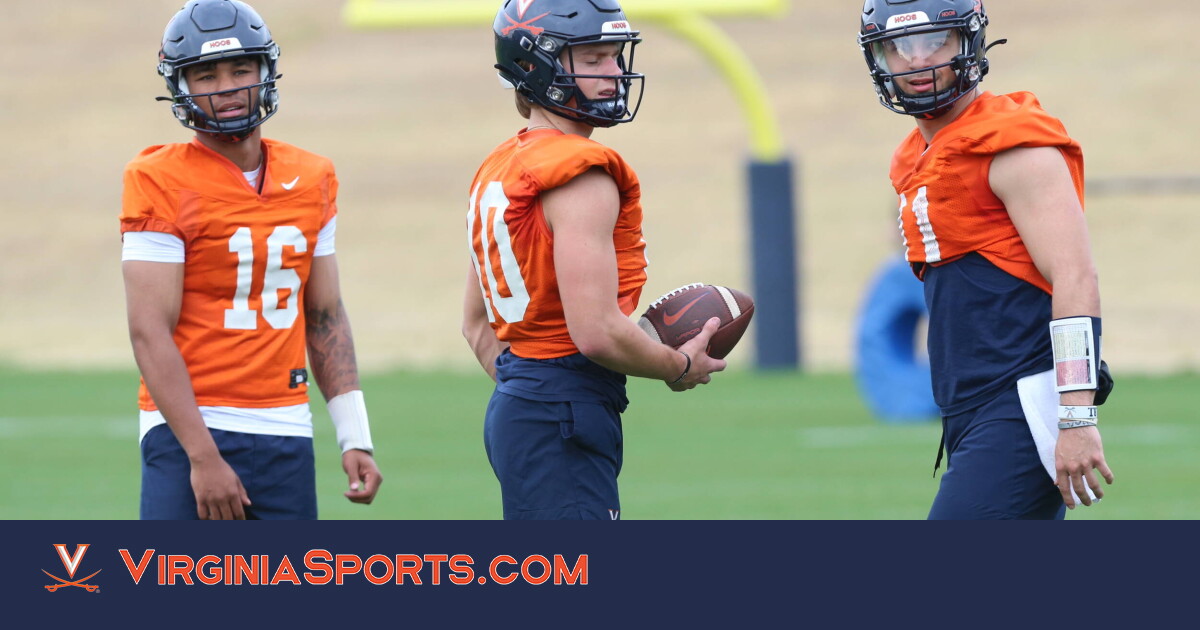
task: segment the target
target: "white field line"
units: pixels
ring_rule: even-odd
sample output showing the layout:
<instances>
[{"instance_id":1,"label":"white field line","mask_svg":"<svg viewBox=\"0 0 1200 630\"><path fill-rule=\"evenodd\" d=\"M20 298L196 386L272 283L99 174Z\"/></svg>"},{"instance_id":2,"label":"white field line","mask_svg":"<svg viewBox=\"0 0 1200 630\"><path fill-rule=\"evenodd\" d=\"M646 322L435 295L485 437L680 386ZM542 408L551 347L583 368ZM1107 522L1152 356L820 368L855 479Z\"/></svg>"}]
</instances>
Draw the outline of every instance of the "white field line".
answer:
<instances>
[{"instance_id":1,"label":"white field line","mask_svg":"<svg viewBox=\"0 0 1200 630\"><path fill-rule=\"evenodd\" d=\"M137 414L131 414L127 417L0 417L0 438L42 438L46 437L63 438L116 438L137 441L139 429Z\"/></svg>"}]
</instances>

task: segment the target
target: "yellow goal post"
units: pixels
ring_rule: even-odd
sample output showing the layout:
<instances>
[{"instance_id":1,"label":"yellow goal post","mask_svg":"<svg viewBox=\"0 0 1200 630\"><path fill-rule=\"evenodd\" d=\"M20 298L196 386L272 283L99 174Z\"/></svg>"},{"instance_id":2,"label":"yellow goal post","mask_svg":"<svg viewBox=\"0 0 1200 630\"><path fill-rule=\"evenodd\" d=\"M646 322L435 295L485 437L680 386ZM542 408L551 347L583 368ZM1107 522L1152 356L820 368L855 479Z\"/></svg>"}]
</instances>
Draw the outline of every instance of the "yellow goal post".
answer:
<instances>
[{"instance_id":1,"label":"yellow goal post","mask_svg":"<svg viewBox=\"0 0 1200 630\"><path fill-rule=\"evenodd\" d=\"M788 0L624 0L621 4L631 21L657 24L675 33L698 48L729 83L744 111L750 131L751 154L757 159L767 161L778 160L784 153L779 128L765 88L753 66L735 42L708 18L723 16L751 16L778 17L788 10ZM352 28L379 30L387 29L463 26L481 27L490 23L501 4L501 0L347 0L342 13L343 21Z\"/></svg>"}]
</instances>

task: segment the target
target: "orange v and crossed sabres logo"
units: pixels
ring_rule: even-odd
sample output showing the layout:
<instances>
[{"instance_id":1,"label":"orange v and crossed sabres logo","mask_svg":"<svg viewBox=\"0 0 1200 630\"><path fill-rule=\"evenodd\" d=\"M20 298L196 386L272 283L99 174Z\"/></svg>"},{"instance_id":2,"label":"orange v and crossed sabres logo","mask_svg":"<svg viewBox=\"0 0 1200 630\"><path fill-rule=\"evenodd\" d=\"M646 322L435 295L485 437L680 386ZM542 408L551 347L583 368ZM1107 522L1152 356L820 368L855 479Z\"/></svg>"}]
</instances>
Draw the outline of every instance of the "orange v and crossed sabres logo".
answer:
<instances>
[{"instance_id":1,"label":"orange v and crossed sabres logo","mask_svg":"<svg viewBox=\"0 0 1200 630\"><path fill-rule=\"evenodd\" d=\"M533 26L533 23L549 14L549 11L522 22L517 22L505 13L505 18L510 22L510 26L505 27L501 30L502 35L507 35L512 31L516 29L524 29L529 31L532 35L537 36L544 32L544 28Z\"/></svg>"},{"instance_id":2,"label":"orange v and crossed sabres logo","mask_svg":"<svg viewBox=\"0 0 1200 630\"><path fill-rule=\"evenodd\" d=\"M43 586L49 591L53 592L66 586L74 586L82 588L89 592L99 592L99 585L88 584L84 583L102 570L99 570L79 580L74 580L74 576L90 544L78 544L73 555L67 553L65 544L53 544L69 576L73 581L65 580L54 575L43 569L42 572L61 583Z\"/></svg>"},{"instance_id":3,"label":"orange v and crossed sabres logo","mask_svg":"<svg viewBox=\"0 0 1200 630\"><path fill-rule=\"evenodd\" d=\"M502 29L502 34L507 35L516 29L525 29L530 31L532 35L537 36L544 32L543 28L533 26L533 23L549 14L548 11L525 21L525 15L529 8L533 4L534 0L518 0L518 18L524 21L518 22L505 14L505 18L510 22L510 26L506 27Z\"/></svg>"},{"instance_id":4,"label":"orange v and crossed sabres logo","mask_svg":"<svg viewBox=\"0 0 1200 630\"><path fill-rule=\"evenodd\" d=\"M705 297L704 295L701 295L686 304L675 313L673 314L664 312L663 317L663 321L667 326L671 326L675 324L692 306Z\"/></svg>"}]
</instances>

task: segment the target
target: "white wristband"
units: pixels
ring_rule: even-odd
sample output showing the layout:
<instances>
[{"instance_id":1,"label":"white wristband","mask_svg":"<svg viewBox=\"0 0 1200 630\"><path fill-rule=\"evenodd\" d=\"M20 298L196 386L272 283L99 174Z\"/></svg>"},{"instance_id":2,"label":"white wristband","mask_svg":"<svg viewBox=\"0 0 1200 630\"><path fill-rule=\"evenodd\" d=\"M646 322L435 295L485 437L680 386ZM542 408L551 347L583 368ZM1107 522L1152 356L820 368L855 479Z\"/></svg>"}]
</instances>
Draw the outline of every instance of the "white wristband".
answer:
<instances>
[{"instance_id":1,"label":"white wristband","mask_svg":"<svg viewBox=\"0 0 1200 630\"><path fill-rule=\"evenodd\" d=\"M1085 406L1081 405L1077 406L1059 405L1058 410L1058 416L1060 420L1089 420L1095 422L1098 418L1098 410L1096 406Z\"/></svg>"},{"instance_id":2,"label":"white wristband","mask_svg":"<svg viewBox=\"0 0 1200 630\"><path fill-rule=\"evenodd\" d=\"M334 397L327 402L327 406L336 434L338 443L343 453L352 449L362 450L373 454L373 449L368 418L362 391L357 389Z\"/></svg>"}]
</instances>

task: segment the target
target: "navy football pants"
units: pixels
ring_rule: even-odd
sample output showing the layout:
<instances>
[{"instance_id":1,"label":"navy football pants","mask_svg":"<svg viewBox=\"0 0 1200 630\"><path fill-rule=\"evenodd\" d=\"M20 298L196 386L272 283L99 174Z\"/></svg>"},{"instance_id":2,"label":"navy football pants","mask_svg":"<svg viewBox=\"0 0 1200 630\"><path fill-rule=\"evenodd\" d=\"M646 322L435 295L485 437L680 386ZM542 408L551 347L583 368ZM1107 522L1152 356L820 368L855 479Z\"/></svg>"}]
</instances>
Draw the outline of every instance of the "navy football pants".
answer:
<instances>
[{"instance_id":1,"label":"navy football pants","mask_svg":"<svg viewBox=\"0 0 1200 630\"><path fill-rule=\"evenodd\" d=\"M622 463L622 435L620 415L607 404L580 402L538 402L495 391L490 401L485 415L484 438L487 455L501 487L504 519L619 520L620 514L617 479Z\"/></svg>"},{"instance_id":2,"label":"navy football pants","mask_svg":"<svg viewBox=\"0 0 1200 630\"><path fill-rule=\"evenodd\" d=\"M221 455L239 477L253 505L244 507L248 519L317 519L317 509L312 438L251 434L210 429ZM190 479L190 463L184 450L168 426L164 424L153 427L142 440L142 483L140 517L144 520L198 520L196 503Z\"/></svg>"},{"instance_id":3,"label":"navy football pants","mask_svg":"<svg viewBox=\"0 0 1200 630\"><path fill-rule=\"evenodd\" d=\"M929 519L1063 519L1065 514L1065 505L1058 490L1042 465L1023 412L1016 386L982 406L969 412L945 417L945 445L948 456L947 468L928 516Z\"/></svg>"}]
</instances>

